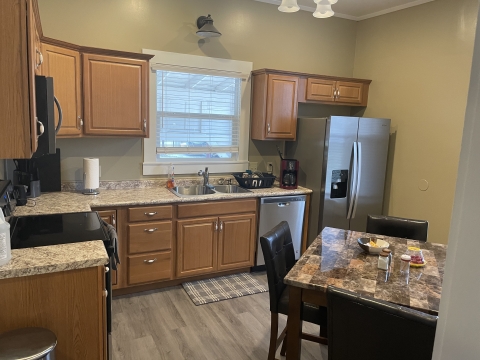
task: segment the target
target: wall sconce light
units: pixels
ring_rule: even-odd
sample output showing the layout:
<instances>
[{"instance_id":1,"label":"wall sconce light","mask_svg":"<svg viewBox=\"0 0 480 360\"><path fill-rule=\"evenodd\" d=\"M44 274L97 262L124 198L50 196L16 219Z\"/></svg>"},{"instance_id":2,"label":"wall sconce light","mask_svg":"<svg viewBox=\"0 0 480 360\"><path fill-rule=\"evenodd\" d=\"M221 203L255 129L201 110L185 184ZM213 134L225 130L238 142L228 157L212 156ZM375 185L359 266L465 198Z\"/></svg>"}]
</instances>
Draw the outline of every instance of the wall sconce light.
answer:
<instances>
[{"instance_id":1,"label":"wall sconce light","mask_svg":"<svg viewBox=\"0 0 480 360\"><path fill-rule=\"evenodd\" d=\"M210 14L209 13L207 17L203 16L200 16L197 20L197 27L199 30L195 33L199 36L204 37L218 37L222 35L214 26L213 23L213 19L212 19Z\"/></svg>"}]
</instances>

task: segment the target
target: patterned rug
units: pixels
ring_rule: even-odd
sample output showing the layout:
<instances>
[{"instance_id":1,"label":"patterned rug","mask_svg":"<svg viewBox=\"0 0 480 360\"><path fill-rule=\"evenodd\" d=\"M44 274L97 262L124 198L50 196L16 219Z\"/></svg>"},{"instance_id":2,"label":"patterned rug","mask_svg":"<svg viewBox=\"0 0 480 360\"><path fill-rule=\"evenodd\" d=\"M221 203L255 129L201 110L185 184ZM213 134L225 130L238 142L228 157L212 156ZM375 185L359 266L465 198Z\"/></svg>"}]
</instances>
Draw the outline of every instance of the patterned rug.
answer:
<instances>
[{"instance_id":1,"label":"patterned rug","mask_svg":"<svg viewBox=\"0 0 480 360\"><path fill-rule=\"evenodd\" d=\"M239 273L241 274L236 274L209 279L183 283L182 286L196 306L244 296L265 292L268 290L248 273Z\"/></svg>"}]
</instances>

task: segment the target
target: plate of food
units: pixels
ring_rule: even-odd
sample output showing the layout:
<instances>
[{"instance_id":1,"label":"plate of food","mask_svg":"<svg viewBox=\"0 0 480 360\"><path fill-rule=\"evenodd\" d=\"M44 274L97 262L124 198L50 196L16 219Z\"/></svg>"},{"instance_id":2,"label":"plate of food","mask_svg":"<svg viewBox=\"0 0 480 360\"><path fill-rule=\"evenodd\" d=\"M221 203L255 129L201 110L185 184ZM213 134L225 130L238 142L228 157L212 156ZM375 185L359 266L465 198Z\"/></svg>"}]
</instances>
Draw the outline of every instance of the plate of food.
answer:
<instances>
[{"instance_id":1,"label":"plate of food","mask_svg":"<svg viewBox=\"0 0 480 360\"><path fill-rule=\"evenodd\" d=\"M357 241L360 247L366 252L370 254L379 254L381 253L383 249L385 249L389 247L389 243L382 239L374 237L364 237L357 239Z\"/></svg>"}]
</instances>

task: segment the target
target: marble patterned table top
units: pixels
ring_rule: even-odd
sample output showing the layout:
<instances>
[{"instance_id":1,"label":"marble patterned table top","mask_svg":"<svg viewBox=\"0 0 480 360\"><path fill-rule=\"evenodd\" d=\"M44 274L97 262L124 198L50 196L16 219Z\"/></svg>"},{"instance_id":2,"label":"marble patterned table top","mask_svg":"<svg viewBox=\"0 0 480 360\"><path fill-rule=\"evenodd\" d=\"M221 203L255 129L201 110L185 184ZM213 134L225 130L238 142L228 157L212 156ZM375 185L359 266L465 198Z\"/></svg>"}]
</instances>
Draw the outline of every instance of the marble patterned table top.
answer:
<instances>
[{"instance_id":1,"label":"marble patterned table top","mask_svg":"<svg viewBox=\"0 0 480 360\"><path fill-rule=\"evenodd\" d=\"M338 229L326 227L309 247L285 278L284 282L288 285L325 292L328 286L331 285L365 295L422 311L433 313L438 313L442 286L446 256L447 245L389 237L385 236L385 241L389 242L393 257L391 275L386 283L386 271L378 269L378 256L366 254L357 243L357 239L361 237L369 237L366 233ZM427 265L422 268L410 268L410 273L408 285L405 276L399 272L400 258L407 250L409 246L421 247Z\"/></svg>"}]
</instances>

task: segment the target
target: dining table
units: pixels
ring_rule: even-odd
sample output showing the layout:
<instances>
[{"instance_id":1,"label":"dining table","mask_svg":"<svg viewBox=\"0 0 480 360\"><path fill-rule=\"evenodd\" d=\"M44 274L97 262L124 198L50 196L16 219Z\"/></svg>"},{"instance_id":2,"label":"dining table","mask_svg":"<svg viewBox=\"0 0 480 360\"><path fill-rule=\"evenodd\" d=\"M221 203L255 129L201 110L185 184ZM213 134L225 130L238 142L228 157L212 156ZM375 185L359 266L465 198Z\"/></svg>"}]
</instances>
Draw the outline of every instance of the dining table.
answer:
<instances>
[{"instance_id":1,"label":"dining table","mask_svg":"<svg viewBox=\"0 0 480 360\"><path fill-rule=\"evenodd\" d=\"M437 315L439 307L446 256L447 245L386 236L348 230L326 227L312 243L285 277L284 282L289 288L289 313L287 323L287 360L299 360L301 355L301 339L302 327L301 312L303 302L327 307L326 291L328 286L333 286L371 297L432 314ZM391 265L389 273L378 268L378 255L367 254L358 244L357 239L374 237L388 241L392 256ZM408 247L417 247L421 249L425 260L425 267L411 267L408 276L400 272L400 257L407 253Z\"/></svg>"}]
</instances>

